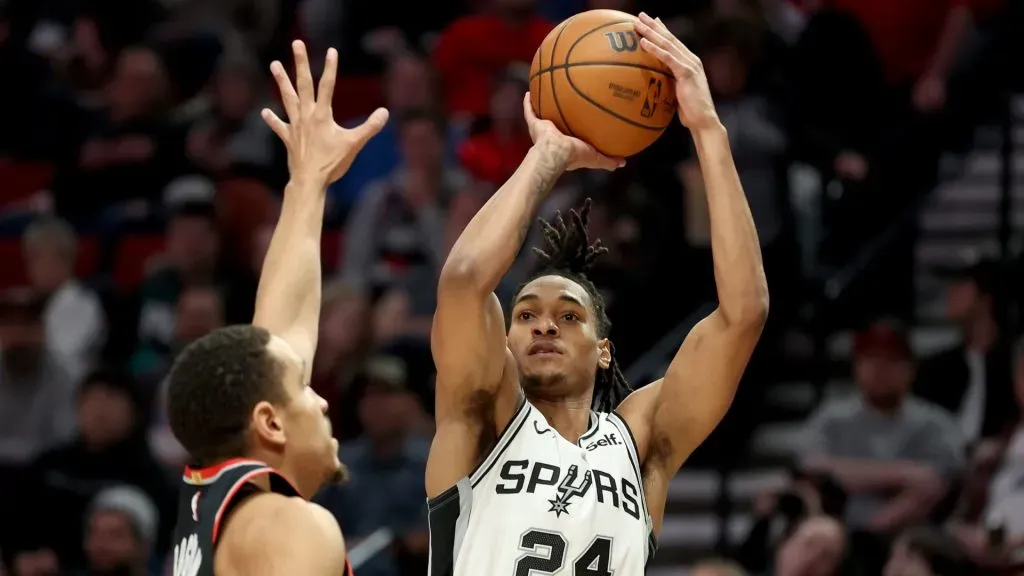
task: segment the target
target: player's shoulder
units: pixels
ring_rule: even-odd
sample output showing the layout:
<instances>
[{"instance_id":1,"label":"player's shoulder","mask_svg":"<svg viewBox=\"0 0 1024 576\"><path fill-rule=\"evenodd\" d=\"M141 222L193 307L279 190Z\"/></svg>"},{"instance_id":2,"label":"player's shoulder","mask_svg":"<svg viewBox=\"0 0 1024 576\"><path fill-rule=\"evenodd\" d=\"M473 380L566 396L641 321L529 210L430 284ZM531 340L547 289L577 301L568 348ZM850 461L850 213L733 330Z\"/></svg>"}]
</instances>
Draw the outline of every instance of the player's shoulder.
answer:
<instances>
[{"instance_id":1,"label":"player's shoulder","mask_svg":"<svg viewBox=\"0 0 1024 576\"><path fill-rule=\"evenodd\" d=\"M303 546L316 545L336 546L344 542L335 518L324 508L301 498L272 493L260 493L249 498L236 508L225 531L221 545L245 550L250 553L273 553L275 549L294 546L300 542Z\"/></svg>"},{"instance_id":2,"label":"player's shoulder","mask_svg":"<svg viewBox=\"0 0 1024 576\"><path fill-rule=\"evenodd\" d=\"M340 529L332 516L323 508L299 498L272 493L260 493L249 498L232 514L221 538L215 558L215 573L225 576L247 575L257 572L268 575L308 574L314 575L343 573L346 553Z\"/></svg>"}]
</instances>

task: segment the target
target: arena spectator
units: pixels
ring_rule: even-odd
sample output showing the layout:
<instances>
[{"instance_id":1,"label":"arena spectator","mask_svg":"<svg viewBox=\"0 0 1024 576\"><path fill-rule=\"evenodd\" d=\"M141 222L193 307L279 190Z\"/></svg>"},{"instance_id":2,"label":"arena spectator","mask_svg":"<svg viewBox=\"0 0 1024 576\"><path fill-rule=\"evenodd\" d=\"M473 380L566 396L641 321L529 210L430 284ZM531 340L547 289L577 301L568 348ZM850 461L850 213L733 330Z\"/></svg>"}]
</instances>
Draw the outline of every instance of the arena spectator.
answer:
<instances>
[{"instance_id":1,"label":"arena spectator","mask_svg":"<svg viewBox=\"0 0 1024 576\"><path fill-rule=\"evenodd\" d=\"M174 307L174 335L166 350L151 347L138 351L131 360L131 372L135 375L146 390L154 390L157 382L161 382L168 372L175 357L184 347L213 330L225 325L224 306L223 296L214 285L192 285L183 288Z\"/></svg>"},{"instance_id":2,"label":"arena spectator","mask_svg":"<svg viewBox=\"0 0 1024 576\"><path fill-rule=\"evenodd\" d=\"M966 450L955 420L942 409L908 395L914 376L914 359L905 333L893 322L877 321L857 335L854 345L853 370L859 393L851 397L825 401L810 418L805 430L801 461L804 469L832 474L850 494L845 516L845 524L854 532L853 550L865 563L869 571L880 570L887 553L887 537L910 525L928 520L951 486L962 478Z\"/></svg>"},{"instance_id":3,"label":"arena spectator","mask_svg":"<svg viewBox=\"0 0 1024 576\"><path fill-rule=\"evenodd\" d=\"M504 183L518 167L532 145L523 115L523 97L529 86L529 66L520 63L512 65L497 78L491 100L489 126L485 131L469 137L459 148L459 162L476 179L497 187Z\"/></svg>"},{"instance_id":4,"label":"arena spectator","mask_svg":"<svg viewBox=\"0 0 1024 576\"><path fill-rule=\"evenodd\" d=\"M479 13L459 18L443 30L433 54L434 65L442 76L446 113L457 116L482 117L490 112L492 80L513 62L530 63L537 48L554 25L536 14L535 0L487 0L485 9Z\"/></svg>"},{"instance_id":5,"label":"arena spectator","mask_svg":"<svg viewBox=\"0 0 1024 576\"><path fill-rule=\"evenodd\" d=\"M52 355L48 353L46 345L46 327L43 317L44 310L42 301L31 293L21 290L4 293L0 299L0 415L0 468L8 474L29 463L42 452L68 440L75 432L74 400L78 383L67 369Z\"/></svg>"},{"instance_id":6,"label":"arena spectator","mask_svg":"<svg viewBox=\"0 0 1024 576\"><path fill-rule=\"evenodd\" d=\"M321 311L320 334L311 377L311 384L316 392L328 401L328 412L335 435L343 441L353 439L359 431L354 384L364 368L366 359L372 348L371 314L372 310L369 292L358 287L342 283L333 283L324 288Z\"/></svg>"},{"instance_id":7,"label":"arena spectator","mask_svg":"<svg viewBox=\"0 0 1024 576\"><path fill-rule=\"evenodd\" d=\"M974 567L969 560L962 547L952 536L937 527L912 527L902 533L893 547L891 555L883 571L883 576L971 576L974 572Z\"/></svg>"},{"instance_id":8,"label":"arena spectator","mask_svg":"<svg viewBox=\"0 0 1024 576\"><path fill-rule=\"evenodd\" d=\"M68 163L60 168L54 190L57 211L74 222L89 222L89 218L102 212L109 215L113 222L138 218L148 213L159 198L159 192L169 179L168 168L174 164L167 143L167 123L163 115L166 109L167 77L160 57L149 48L133 47L120 54L111 80L104 91L104 107L97 111L83 110L81 121L81 143ZM76 128L71 126L73 139Z\"/></svg>"},{"instance_id":9,"label":"arena spectator","mask_svg":"<svg viewBox=\"0 0 1024 576\"><path fill-rule=\"evenodd\" d=\"M774 569L770 576L838 576L841 572L846 544L845 530L840 522L833 518L822 516L813 516L802 521L788 538L782 543L776 556Z\"/></svg>"},{"instance_id":10,"label":"arena spectator","mask_svg":"<svg viewBox=\"0 0 1024 576\"><path fill-rule=\"evenodd\" d=\"M921 376L915 388L915 394L948 410L957 417L964 439L971 443L1001 434L1016 420L1017 412L1012 390L1010 343L1003 333L995 314L996 291L1000 284L997 264L986 258L944 271L950 282L946 290L946 316L960 331L963 340L955 346L926 359L921 365Z\"/></svg>"},{"instance_id":11,"label":"arena spectator","mask_svg":"<svg viewBox=\"0 0 1024 576\"><path fill-rule=\"evenodd\" d=\"M756 499L754 507L755 521L742 544L733 556L748 570L755 574L765 572L773 562L781 543L791 536L804 520L812 517L823 516L841 521L845 513L847 494L833 478L826 474L808 474L796 469L789 483L783 490L770 490L763 493Z\"/></svg>"},{"instance_id":12,"label":"arena spectator","mask_svg":"<svg viewBox=\"0 0 1024 576\"><path fill-rule=\"evenodd\" d=\"M86 516L84 548L87 568L81 572L80 576L99 576L115 574L123 574L127 576L156 576L156 572L149 569L160 520L156 506L146 493L132 486L125 485L104 489L93 498Z\"/></svg>"},{"instance_id":13,"label":"arena spectator","mask_svg":"<svg viewBox=\"0 0 1024 576\"><path fill-rule=\"evenodd\" d=\"M19 529L12 552L30 552L50 549L59 557L61 570L70 572L84 568L85 560L82 549L84 526L82 521L92 499L105 488L122 484L130 484L144 491L156 504L163 519L158 542L165 546L174 514L174 494L163 473L148 452L144 437L144 415L135 384L122 375L110 372L93 374L82 384L77 403L78 437L41 455L22 479L19 495L11 517L16 518Z\"/></svg>"},{"instance_id":14,"label":"arena spectator","mask_svg":"<svg viewBox=\"0 0 1024 576\"><path fill-rule=\"evenodd\" d=\"M428 112L408 113L401 123L400 134L403 162L400 168L368 187L348 222L342 276L345 281L369 287L384 287L408 274L413 268L424 267L435 279L444 261L444 231L447 207L454 195L466 185L466 177L461 171L446 165L444 154L444 124L442 119Z\"/></svg>"},{"instance_id":15,"label":"arena spectator","mask_svg":"<svg viewBox=\"0 0 1024 576\"><path fill-rule=\"evenodd\" d=\"M437 112L439 107L438 96L438 79L428 60L414 53L405 52L390 59L383 80L384 104L391 113L388 124L372 139L367 143L344 177L330 187L331 197L342 211L352 207L358 200L370 183L386 176L402 164L400 129L401 120L409 114L426 111ZM451 156L461 137L459 130L449 124L445 138L446 156ZM360 117L345 122L349 127L361 124L366 118Z\"/></svg>"},{"instance_id":16,"label":"arena spectator","mask_svg":"<svg viewBox=\"0 0 1024 576\"><path fill-rule=\"evenodd\" d=\"M264 76L256 61L243 55L231 55L222 58L211 84L212 108L208 114L193 125L187 134L185 154L194 168L210 177L221 178L229 175L271 178L276 156L275 141L271 132L259 115L260 108L265 105Z\"/></svg>"},{"instance_id":17,"label":"arena spectator","mask_svg":"<svg viewBox=\"0 0 1024 576\"><path fill-rule=\"evenodd\" d=\"M43 313L47 349L71 374L76 381L96 366L106 340L107 326L104 311L96 294L75 277L77 258L77 239L74 231L68 223L56 218L43 218L31 224L24 234L22 242L23 256L30 285L36 293L44 296L45 306Z\"/></svg>"},{"instance_id":18,"label":"arena spectator","mask_svg":"<svg viewBox=\"0 0 1024 576\"><path fill-rule=\"evenodd\" d=\"M359 404L359 417L364 429L364 436L341 447L340 458L349 468L350 479L345 485L327 487L315 499L333 513L352 542L382 541L381 550L357 567L361 575L378 576L392 576L421 573L426 570L428 536L424 479L429 441L415 432L415 423L420 419L418 403L405 386L405 366L394 358L377 357L369 364L367 385ZM353 545L350 555L357 549Z\"/></svg>"},{"instance_id":19,"label":"arena spectator","mask_svg":"<svg viewBox=\"0 0 1024 576\"><path fill-rule=\"evenodd\" d=\"M240 302L233 297L241 290L238 277L223 258L214 205L204 202L186 202L176 207L168 222L164 261L145 278L139 289L140 309L137 335L139 343L136 353L146 357L165 355L171 351L175 340L175 309L177 301L185 288L191 286L216 286L221 292L225 305L224 314L227 321L247 321L251 316L244 308L251 308L251 302Z\"/></svg>"}]
</instances>

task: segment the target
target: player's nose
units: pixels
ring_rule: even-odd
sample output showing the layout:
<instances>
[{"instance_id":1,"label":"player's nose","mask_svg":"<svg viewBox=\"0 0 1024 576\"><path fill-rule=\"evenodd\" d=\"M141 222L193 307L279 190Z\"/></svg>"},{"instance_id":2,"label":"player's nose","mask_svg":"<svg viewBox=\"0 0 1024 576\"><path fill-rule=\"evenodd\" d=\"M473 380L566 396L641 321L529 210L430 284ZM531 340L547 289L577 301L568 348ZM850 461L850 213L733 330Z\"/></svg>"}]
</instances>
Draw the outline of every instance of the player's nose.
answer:
<instances>
[{"instance_id":1,"label":"player's nose","mask_svg":"<svg viewBox=\"0 0 1024 576\"><path fill-rule=\"evenodd\" d=\"M321 412L324 414L328 413L329 405L327 400L318 394L317 397Z\"/></svg>"},{"instance_id":2,"label":"player's nose","mask_svg":"<svg viewBox=\"0 0 1024 576\"><path fill-rule=\"evenodd\" d=\"M533 336L557 336L559 333L559 329L557 323L550 319L543 319L535 323L532 329Z\"/></svg>"}]
</instances>

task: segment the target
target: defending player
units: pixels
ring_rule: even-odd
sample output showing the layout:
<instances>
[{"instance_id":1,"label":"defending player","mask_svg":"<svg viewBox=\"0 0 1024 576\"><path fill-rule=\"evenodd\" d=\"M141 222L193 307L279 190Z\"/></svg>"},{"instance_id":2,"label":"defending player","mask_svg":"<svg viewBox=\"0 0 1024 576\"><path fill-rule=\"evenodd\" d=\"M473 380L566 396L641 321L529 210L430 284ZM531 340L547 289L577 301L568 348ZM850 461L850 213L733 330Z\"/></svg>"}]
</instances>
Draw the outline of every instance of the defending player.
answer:
<instances>
[{"instance_id":1,"label":"defending player","mask_svg":"<svg viewBox=\"0 0 1024 576\"><path fill-rule=\"evenodd\" d=\"M173 575L178 576L294 576L350 576L343 537L331 513L307 501L322 485L341 476L342 469L326 412L328 403L310 388L310 369L317 343L321 298L320 242L326 187L345 172L359 150L386 122L387 112L379 109L362 125L349 131L336 126L331 109L337 64L337 51L329 49L316 96L304 44L293 43L297 81L294 87L279 61L270 67L278 84L289 124L265 109L262 116L287 147L290 178L260 280L252 324L219 329L188 346L176 360L169 377L168 408L172 431L200 467L187 468L183 477L175 539Z\"/></svg>"},{"instance_id":2,"label":"defending player","mask_svg":"<svg viewBox=\"0 0 1024 576\"><path fill-rule=\"evenodd\" d=\"M732 159L727 135L717 116L700 61L658 21L642 14L636 27L643 48L670 67L675 79L680 119L693 135L708 194L719 307L691 330L663 378L631 394L615 362L602 297L583 272L605 250L586 238L588 207L544 227L543 269L516 294L507 335L502 309L493 292L518 252L537 207L563 171L584 168L616 169L620 161L600 156L591 146L558 132L552 123L535 118L527 96L524 104L534 145L519 169L474 217L450 253L440 279L431 344L437 368L436 434L427 468L432 576L516 575L635 576L642 574L661 526L669 482L690 453L709 435L726 411L767 318L768 296L756 230Z\"/></svg>"}]
</instances>

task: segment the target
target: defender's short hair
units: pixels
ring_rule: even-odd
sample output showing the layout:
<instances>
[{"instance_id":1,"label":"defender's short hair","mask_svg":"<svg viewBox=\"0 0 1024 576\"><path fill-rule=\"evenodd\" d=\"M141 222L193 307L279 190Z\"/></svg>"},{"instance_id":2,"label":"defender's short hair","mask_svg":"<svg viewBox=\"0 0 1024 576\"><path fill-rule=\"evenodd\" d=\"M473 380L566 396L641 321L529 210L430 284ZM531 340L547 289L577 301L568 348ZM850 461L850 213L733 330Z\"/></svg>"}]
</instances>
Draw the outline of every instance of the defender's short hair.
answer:
<instances>
[{"instance_id":1,"label":"defender's short hair","mask_svg":"<svg viewBox=\"0 0 1024 576\"><path fill-rule=\"evenodd\" d=\"M168 377L168 417L172 432L197 464L208 464L228 458L242 456L245 450L245 432L248 428L252 410L261 401L279 403L287 400L281 381L283 367L267 348L271 335L266 329L250 325L239 325L218 329L188 345L177 357Z\"/></svg>"}]
</instances>

